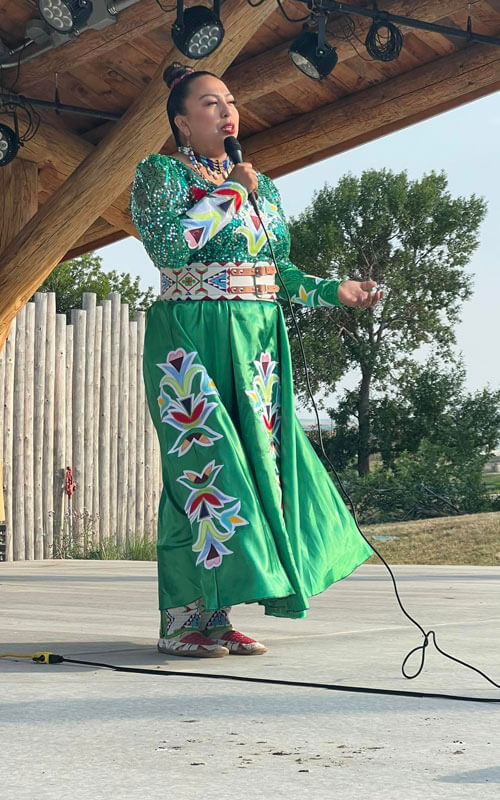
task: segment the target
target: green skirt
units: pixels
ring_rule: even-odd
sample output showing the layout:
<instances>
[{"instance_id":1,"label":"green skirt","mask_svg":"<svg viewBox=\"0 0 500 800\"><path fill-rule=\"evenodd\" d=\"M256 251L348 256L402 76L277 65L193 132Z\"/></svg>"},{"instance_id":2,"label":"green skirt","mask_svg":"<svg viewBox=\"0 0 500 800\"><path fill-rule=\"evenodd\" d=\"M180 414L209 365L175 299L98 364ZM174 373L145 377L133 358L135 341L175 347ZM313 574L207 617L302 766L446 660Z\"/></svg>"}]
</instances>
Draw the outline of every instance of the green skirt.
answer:
<instances>
[{"instance_id":1,"label":"green skirt","mask_svg":"<svg viewBox=\"0 0 500 800\"><path fill-rule=\"evenodd\" d=\"M147 400L161 448L163 486L158 513L159 609L184 605L201 597L207 610L254 601L264 606L266 615L295 618L305 617L309 598L348 575L372 554L329 476L311 446L295 414L290 351L282 309L277 303L266 301L221 300L215 301L156 301L147 311L143 367Z\"/></svg>"}]
</instances>

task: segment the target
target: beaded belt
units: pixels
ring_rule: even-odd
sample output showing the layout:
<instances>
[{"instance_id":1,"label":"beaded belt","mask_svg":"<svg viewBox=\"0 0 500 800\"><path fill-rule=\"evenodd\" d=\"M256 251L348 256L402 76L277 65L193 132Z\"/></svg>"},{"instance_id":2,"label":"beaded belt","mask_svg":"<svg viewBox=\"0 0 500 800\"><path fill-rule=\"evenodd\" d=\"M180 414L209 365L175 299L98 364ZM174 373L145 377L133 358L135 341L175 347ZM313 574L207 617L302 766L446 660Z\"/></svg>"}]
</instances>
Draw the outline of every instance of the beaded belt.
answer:
<instances>
[{"instance_id":1,"label":"beaded belt","mask_svg":"<svg viewBox=\"0 0 500 800\"><path fill-rule=\"evenodd\" d=\"M280 287L270 282L268 276L274 275L276 271L274 264L267 262L255 262L223 261L219 262L197 262L177 268L160 268L161 277L160 300L209 300L216 299L251 300L275 300Z\"/></svg>"}]
</instances>

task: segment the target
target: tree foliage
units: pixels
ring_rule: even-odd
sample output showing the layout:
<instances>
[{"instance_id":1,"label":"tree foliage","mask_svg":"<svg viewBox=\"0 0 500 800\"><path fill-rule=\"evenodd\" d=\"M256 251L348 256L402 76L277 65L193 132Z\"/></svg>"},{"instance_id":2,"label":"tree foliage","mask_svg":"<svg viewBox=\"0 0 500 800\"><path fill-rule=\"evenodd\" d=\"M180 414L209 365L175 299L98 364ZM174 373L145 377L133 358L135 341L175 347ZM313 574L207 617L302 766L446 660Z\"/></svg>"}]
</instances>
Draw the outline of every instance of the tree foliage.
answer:
<instances>
[{"instance_id":1,"label":"tree foliage","mask_svg":"<svg viewBox=\"0 0 500 800\"><path fill-rule=\"evenodd\" d=\"M500 441L500 391L485 387L474 392L465 391L465 370L461 361L457 360L446 365L431 357L424 365L408 361L396 384L372 399L370 406L370 454L379 453L385 468L392 467L395 459L403 452L416 453L423 439L442 447L443 453L448 447L461 454L473 454L487 458ZM329 442L329 457L340 470L352 465L357 453L358 425L356 391L346 391L335 408L328 409L334 424L334 435Z\"/></svg>"},{"instance_id":2,"label":"tree foliage","mask_svg":"<svg viewBox=\"0 0 500 800\"><path fill-rule=\"evenodd\" d=\"M465 453L422 439L416 451L411 453L405 451L396 458L390 468L379 465L364 477L360 477L354 469L346 470L342 476L342 482L352 499L360 521L366 524L428 518L466 513L478 513L493 510L495 506L491 500L483 480L484 459L476 453Z\"/></svg>"},{"instance_id":3,"label":"tree foliage","mask_svg":"<svg viewBox=\"0 0 500 800\"><path fill-rule=\"evenodd\" d=\"M335 419L334 434L322 436L326 454L337 470L341 473L363 522L379 522L422 518L458 512L474 513L493 509L483 478L484 466L500 439L500 391L486 387L473 393L465 391L465 370L460 362L445 366L430 358L426 364L409 363L397 386L374 399L370 406L371 452L381 455L370 474L360 477L353 467L357 445L356 392L347 392L331 415ZM309 436L316 451L330 469L320 450L317 434L313 432Z\"/></svg>"},{"instance_id":4,"label":"tree foliage","mask_svg":"<svg viewBox=\"0 0 500 800\"><path fill-rule=\"evenodd\" d=\"M106 271L102 270L102 258L95 253L88 253L77 258L58 264L37 291L44 292L56 292L56 312L66 314L69 323L71 319L71 309L82 307L82 296L84 292L92 292L96 294L97 303L108 298L109 292L119 292L123 303L129 303L129 315L132 320L136 310L146 310L158 297L151 286L145 292L139 289L139 277L131 278L130 274L123 272L119 274L116 270Z\"/></svg>"},{"instance_id":5,"label":"tree foliage","mask_svg":"<svg viewBox=\"0 0 500 800\"><path fill-rule=\"evenodd\" d=\"M372 390L396 384L410 356L424 344L433 344L440 358L450 358L455 340L454 328L458 320L462 303L472 295L471 277L464 271L478 243L478 230L486 212L485 199L474 196L453 198L448 192L446 174L431 172L420 180L410 181L406 172L398 173L384 169L366 171L358 178L348 174L334 187L326 185L315 194L311 205L291 223L292 261L309 273L327 278L366 280L375 280L386 293L382 302L368 310L341 308L296 308L309 367L309 378L314 392L332 393L343 374L354 368L360 377L357 393L345 398L349 405L355 397L358 423L357 440L357 465L360 476L369 472L370 434L370 403ZM295 382L299 398L307 403L305 380L295 332L290 324L290 335L295 365ZM284 309L290 323L289 313L285 305Z\"/></svg>"}]
</instances>

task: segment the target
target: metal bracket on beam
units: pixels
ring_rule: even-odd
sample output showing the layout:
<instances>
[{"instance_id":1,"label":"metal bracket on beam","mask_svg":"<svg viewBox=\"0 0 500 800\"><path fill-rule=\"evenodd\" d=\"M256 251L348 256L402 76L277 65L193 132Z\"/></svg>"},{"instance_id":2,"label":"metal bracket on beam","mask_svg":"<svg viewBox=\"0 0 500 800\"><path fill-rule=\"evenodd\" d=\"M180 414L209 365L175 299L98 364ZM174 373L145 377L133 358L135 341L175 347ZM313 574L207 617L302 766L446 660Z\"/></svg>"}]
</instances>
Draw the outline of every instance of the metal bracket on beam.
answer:
<instances>
[{"instance_id":1,"label":"metal bracket on beam","mask_svg":"<svg viewBox=\"0 0 500 800\"><path fill-rule=\"evenodd\" d=\"M500 46L500 38L481 34L473 32L469 24L466 30L424 21L377 9L369 9L331 0L298 0L308 5L311 10L330 13L335 12L342 15L352 15L370 18L375 21L389 22L407 27L424 30L449 36L461 38L469 42L475 42Z\"/></svg>"}]
</instances>

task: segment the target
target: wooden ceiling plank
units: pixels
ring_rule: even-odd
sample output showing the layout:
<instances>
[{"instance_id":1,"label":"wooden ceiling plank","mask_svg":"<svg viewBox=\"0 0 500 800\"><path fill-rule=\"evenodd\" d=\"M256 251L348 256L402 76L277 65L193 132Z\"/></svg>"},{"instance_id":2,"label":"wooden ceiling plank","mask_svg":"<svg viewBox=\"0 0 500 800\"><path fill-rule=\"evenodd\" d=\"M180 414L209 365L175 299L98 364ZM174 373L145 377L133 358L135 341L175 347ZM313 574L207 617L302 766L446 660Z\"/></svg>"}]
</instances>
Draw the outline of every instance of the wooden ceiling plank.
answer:
<instances>
[{"instance_id":1,"label":"wooden ceiling plank","mask_svg":"<svg viewBox=\"0 0 500 800\"><path fill-rule=\"evenodd\" d=\"M0 30L2 37L10 44L17 44L24 28L25 22L33 13L33 7L28 0L2 0L0 15Z\"/></svg>"},{"instance_id":2,"label":"wooden ceiling plank","mask_svg":"<svg viewBox=\"0 0 500 800\"><path fill-rule=\"evenodd\" d=\"M500 0L487 0L487 5L491 7L493 11L500 15Z\"/></svg>"},{"instance_id":3,"label":"wooden ceiling plank","mask_svg":"<svg viewBox=\"0 0 500 800\"><path fill-rule=\"evenodd\" d=\"M386 82L364 90L277 126L273 129L253 135L243 142L245 157L256 165L258 169L273 177L277 177L321 158L340 152L421 119L427 118L462 103L490 93L500 88L500 51L498 47L476 44Z\"/></svg>"},{"instance_id":4,"label":"wooden ceiling plank","mask_svg":"<svg viewBox=\"0 0 500 800\"><path fill-rule=\"evenodd\" d=\"M165 112L165 85L162 77L164 69L179 53L172 45L150 83L117 124L97 147L81 141L81 147L92 147L92 152L5 248L0 266L0 344L5 339L12 320L63 256L99 216L103 216L109 203L125 191L132 181L137 163L145 152L157 150L165 142L168 124ZM229 35L225 36L224 45L204 60L207 70L223 73L256 29L275 9L274 0L266 0L254 9L240 0L226 0L222 7L222 18ZM185 58L186 63L197 63Z\"/></svg>"}]
</instances>

